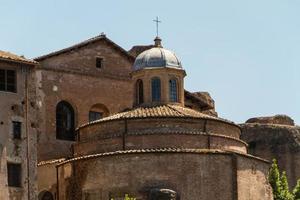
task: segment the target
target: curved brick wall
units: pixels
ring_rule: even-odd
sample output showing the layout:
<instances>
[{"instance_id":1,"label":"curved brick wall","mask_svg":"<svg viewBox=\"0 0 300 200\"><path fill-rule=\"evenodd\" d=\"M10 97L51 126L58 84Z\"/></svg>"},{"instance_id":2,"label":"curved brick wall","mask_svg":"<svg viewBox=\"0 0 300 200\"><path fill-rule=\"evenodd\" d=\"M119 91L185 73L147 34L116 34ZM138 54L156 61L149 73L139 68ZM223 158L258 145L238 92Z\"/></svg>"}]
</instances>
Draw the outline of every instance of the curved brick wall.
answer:
<instances>
[{"instance_id":1,"label":"curved brick wall","mask_svg":"<svg viewBox=\"0 0 300 200\"><path fill-rule=\"evenodd\" d=\"M247 144L240 140L240 128L234 125L215 120L203 119L171 118L151 118L149 119L141 119L119 120L105 122L93 124L80 128L78 132L79 136L79 142L74 147L75 156L76 156L121 150L136 149L166 148L184 148L207 149L218 149L246 153Z\"/></svg>"},{"instance_id":2,"label":"curved brick wall","mask_svg":"<svg viewBox=\"0 0 300 200\"><path fill-rule=\"evenodd\" d=\"M234 199L245 200L256 200L261 199L268 200L272 199L270 187L266 183L266 177L269 166L266 162L249 157L230 153L209 151L203 152L172 152L163 151L159 152L151 152L127 153L111 155L106 155L68 162L59 166L58 170L60 179L59 184L60 200L69 199L85 199L85 197L93 195L94 199L109 199L109 197L120 197L125 193L140 199L147 199L150 190L154 188L166 188L176 191L179 195L181 200L206 200L210 199L219 200L230 200ZM73 188L82 188L72 194Z\"/></svg>"}]
</instances>

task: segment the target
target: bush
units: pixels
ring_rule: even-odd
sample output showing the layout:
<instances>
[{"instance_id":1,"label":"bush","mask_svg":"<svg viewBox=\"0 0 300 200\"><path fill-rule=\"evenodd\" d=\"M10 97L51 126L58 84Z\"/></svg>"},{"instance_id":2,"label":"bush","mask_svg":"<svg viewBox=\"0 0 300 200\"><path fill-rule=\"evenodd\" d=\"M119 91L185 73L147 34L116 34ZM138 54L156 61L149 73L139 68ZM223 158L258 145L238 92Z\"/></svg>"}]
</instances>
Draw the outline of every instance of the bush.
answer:
<instances>
[{"instance_id":1,"label":"bush","mask_svg":"<svg viewBox=\"0 0 300 200\"><path fill-rule=\"evenodd\" d=\"M297 185L295 187L293 191L294 199L295 200L300 200L300 178L297 182Z\"/></svg>"},{"instance_id":2,"label":"bush","mask_svg":"<svg viewBox=\"0 0 300 200\"><path fill-rule=\"evenodd\" d=\"M268 175L269 182L271 186L272 187L274 200L300 200L300 178L297 182L297 184L294 189L292 193L290 192L287 178L286 173L285 171L282 172L280 177L280 172L276 159L273 159L273 162L269 172L269 177Z\"/></svg>"}]
</instances>

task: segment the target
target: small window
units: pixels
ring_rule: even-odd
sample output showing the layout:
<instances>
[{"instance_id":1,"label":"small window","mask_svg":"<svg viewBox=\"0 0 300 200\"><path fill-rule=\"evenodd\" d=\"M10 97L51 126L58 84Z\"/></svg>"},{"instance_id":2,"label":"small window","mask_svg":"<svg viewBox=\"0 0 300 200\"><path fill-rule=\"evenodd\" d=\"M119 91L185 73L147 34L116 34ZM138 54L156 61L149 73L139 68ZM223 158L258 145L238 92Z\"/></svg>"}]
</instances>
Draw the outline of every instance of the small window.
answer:
<instances>
[{"instance_id":1,"label":"small window","mask_svg":"<svg viewBox=\"0 0 300 200\"><path fill-rule=\"evenodd\" d=\"M13 70L8 70L0 69L0 91L16 92L16 72Z\"/></svg>"},{"instance_id":2,"label":"small window","mask_svg":"<svg viewBox=\"0 0 300 200\"><path fill-rule=\"evenodd\" d=\"M89 114L89 122L95 121L101 119L103 117L103 113L102 112L90 111Z\"/></svg>"},{"instance_id":3,"label":"small window","mask_svg":"<svg viewBox=\"0 0 300 200\"><path fill-rule=\"evenodd\" d=\"M159 102L161 99L161 82L159 78L153 78L151 82L152 92L152 101L155 102Z\"/></svg>"},{"instance_id":4,"label":"small window","mask_svg":"<svg viewBox=\"0 0 300 200\"><path fill-rule=\"evenodd\" d=\"M137 105L142 104L144 100L143 93L143 81L139 79L138 81L137 79L136 86L136 103Z\"/></svg>"},{"instance_id":5,"label":"small window","mask_svg":"<svg viewBox=\"0 0 300 200\"><path fill-rule=\"evenodd\" d=\"M16 139L21 139L21 124L22 126L21 122L14 121L12 122L13 126L13 138Z\"/></svg>"},{"instance_id":6,"label":"small window","mask_svg":"<svg viewBox=\"0 0 300 200\"><path fill-rule=\"evenodd\" d=\"M169 82L169 97L171 102L178 102L178 96L177 92L178 90L177 83L176 79L171 79Z\"/></svg>"},{"instance_id":7,"label":"small window","mask_svg":"<svg viewBox=\"0 0 300 200\"><path fill-rule=\"evenodd\" d=\"M96 68L97 68L101 69L103 66L103 58L97 57L96 60Z\"/></svg>"},{"instance_id":8,"label":"small window","mask_svg":"<svg viewBox=\"0 0 300 200\"><path fill-rule=\"evenodd\" d=\"M8 186L13 187L21 187L21 164L8 163L7 165L8 181Z\"/></svg>"}]
</instances>

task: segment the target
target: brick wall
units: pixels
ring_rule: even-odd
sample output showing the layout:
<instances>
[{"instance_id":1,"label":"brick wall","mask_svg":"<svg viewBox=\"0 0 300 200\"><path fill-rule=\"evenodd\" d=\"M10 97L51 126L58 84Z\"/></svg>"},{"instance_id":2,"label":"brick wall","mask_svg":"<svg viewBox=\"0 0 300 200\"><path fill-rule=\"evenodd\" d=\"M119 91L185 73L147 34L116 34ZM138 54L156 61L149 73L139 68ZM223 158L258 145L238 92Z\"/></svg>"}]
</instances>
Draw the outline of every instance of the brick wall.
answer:
<instances>
[{"instance_id":1,"label":"brick wall","mask_svg":"<svg viewBox=\"0 0 300 200\"><path fill-rule=\"evenodd\" d=\"M40 67L37 72L39 90L38 94L40 110L40 118L41 130L38 140L38 156L39 160L44 160L63 157L72 155L71 145L73 142L56 139L56 122L55 115L57 103L63 100L69 102L75 110L75 122L76 126L83 124L88 122L88 117L90 109L95 105L102 105L111 114L121 111L132 106L132 86L130 80L129 74L131 70L132 62L125 56L105 41L102 40L97 42L70 52L45 59L40 61ZM103 60L103 68L100 69L96 68L96 58L100 56Z\"/></svg>"}]
</instances>

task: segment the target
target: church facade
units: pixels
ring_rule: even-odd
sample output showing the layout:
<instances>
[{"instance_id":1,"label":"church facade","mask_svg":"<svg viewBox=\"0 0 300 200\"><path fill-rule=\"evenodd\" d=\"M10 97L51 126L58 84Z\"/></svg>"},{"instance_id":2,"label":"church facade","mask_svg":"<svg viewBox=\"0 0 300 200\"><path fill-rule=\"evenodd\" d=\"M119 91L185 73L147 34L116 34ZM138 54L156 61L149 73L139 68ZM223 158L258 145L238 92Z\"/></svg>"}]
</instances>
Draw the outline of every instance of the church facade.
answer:
<instances>
[{"instance_id":1,"label":"church facade","mask_svg":"<svg viewBox=\"0 0 300 200\"><path fill-rule=\"evenodd\" d=\"M30 60L5 52L0 53L0 131L6 134L1 134L1 168L0 175L1 199L83 199L87 200L102 199L124 199L124 197L141 199L186 199L190 200L221 199L272 199L272 192L267 180L269 165L268 161L271 157L249 150L247 142L254 144L244 133L248 132L244 125L240 126L230 121L219 118L214 107L214 101L207 92L189 92L184 89L185 70L180 61L173 52L163 48L160 38L155 38L155 45L135 46L128 52L116 44L103 34L61 50ZM294 172L294 180L299 175Z\"/></svg>"},{"instance_id":2,"label":"church facade","mask_svg":"<svg viewBox=\"0 0 300 200\"><path fill-rule=\"evenodd\" d=\"M229 121L217 117L209 106L203 106L210 101L192 100L187 94L197 96L184 91L184 83L185 71L179 60L173 52L163 48L160 39L156 37L154 45L140 53L129 66L130 85L125 87L131 88L128 107L96 121L83 121L76 131L76 140L72 144L72 151L70 157L40 162L38 172L41 199L48 195L47 191L56 194L57 199L123 199L127 194L130 198L143 199L272 199L272 193L267 178L269 164L266 160L247 155L247 144L240 139L241 130L239 126ZM185 104L186 99L190 105Z\"/></svg>"}]
</instances>

